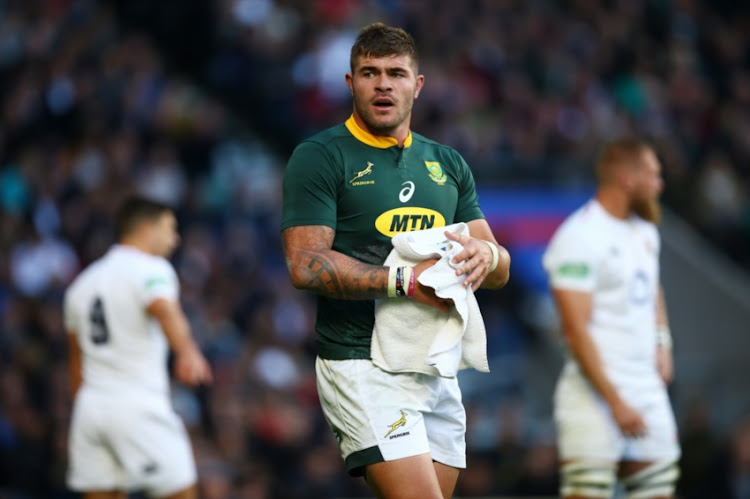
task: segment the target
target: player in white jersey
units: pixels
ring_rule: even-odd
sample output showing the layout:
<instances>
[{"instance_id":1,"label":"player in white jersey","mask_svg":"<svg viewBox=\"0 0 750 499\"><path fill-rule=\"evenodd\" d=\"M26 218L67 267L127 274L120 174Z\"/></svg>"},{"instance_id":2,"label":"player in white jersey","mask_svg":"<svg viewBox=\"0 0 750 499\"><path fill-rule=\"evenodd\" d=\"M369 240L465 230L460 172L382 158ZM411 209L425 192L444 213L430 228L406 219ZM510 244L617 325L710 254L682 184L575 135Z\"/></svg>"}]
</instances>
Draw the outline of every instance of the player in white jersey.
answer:
<instances>
[{"instance_id":1,"label":"player in white jersey","mask_svg":"<svg viewBox=\"0 0 750 499\"><path fill-rule=\"evenodd\" d=\"M543 259L570 353L557 384L554 399L554 408L560 458L561 496L567 499L612 497L619 477L630 499L672 498L679 473L677 463L680 453L675 422L666 387L672 376L671 338L659 272L660 239L656 226L660 217L658 198L663 186L660 162L651 146L637 140L624 139L608 143L597 162L597 188L595 197L567 218L552 237Z\"/></svg>"},{"instance_id":2,"label":"player in white jersey","mask_svg":"<svg viewBox=\"0 0 750 499\"><path fill-rule=\"evenodd\" d=\"M179 287L176 274L167 259L179 242L175 215L169 207L140 197L130 197L123 203L117 218L118 241L104 256L87 267L67 289L64 300L64 318L70 344L70 372L74 403L69 440L68 486L88 499L124 498L128 492L141 491L151 496L184 499L197 497L197 474L189 437L182 422L170 404L167 359L170 348L174 353L174 368L177 379L190 386L211 382L210 366L192 339L190 328L179 302Z\"/></svg>"}]
</instances>

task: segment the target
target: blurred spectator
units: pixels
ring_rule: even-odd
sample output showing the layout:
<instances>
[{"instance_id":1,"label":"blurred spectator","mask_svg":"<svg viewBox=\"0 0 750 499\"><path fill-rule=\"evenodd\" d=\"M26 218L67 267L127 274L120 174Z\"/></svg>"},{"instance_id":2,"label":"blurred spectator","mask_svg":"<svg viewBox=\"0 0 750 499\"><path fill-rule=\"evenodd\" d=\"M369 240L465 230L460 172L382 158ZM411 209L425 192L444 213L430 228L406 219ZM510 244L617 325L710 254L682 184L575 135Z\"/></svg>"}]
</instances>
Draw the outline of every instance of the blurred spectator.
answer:
<instances>
[{"instance_id":1,"label":"blurred spectator","mask_svg":"<svg viewBox=\"0 0 750 499\"><path fill-rule=\"evenodd\" d=\"M729 483L731 473L728 464L728 451L712 429L711 412L707 404L702 401L697 401L690 409L684 420L680 441L683 453L680 463L682 477L679 483L678 492L683 499L697 499L707 497L743 497L731 495Z\"/></svg>"},{"instance_id":2,"label":"blurred spectator","mask_svg":"<svg viewBox=\"0 0 750 499\"><path fill-rule=\"evenodd\" d=\"M730 475L730 486L733 498L740 499L750 498L750 416L745 416L733 426L731 434L730 455L731 461L729 465Z\"/></svg>"}]
</instances>

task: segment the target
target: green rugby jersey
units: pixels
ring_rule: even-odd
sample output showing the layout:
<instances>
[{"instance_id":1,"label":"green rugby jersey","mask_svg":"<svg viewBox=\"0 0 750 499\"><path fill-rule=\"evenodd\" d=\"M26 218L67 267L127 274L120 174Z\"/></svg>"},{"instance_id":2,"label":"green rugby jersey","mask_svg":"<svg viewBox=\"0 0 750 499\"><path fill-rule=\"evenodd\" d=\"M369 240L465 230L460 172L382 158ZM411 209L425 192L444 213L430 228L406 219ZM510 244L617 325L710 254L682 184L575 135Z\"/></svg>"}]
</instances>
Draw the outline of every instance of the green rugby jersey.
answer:
<instances>
[{"instance_id":1,"label":"green rugby jersey","mask_svg":"<svg viewBox=\"0 0 750 499\"><path fill-rule=\"evenodd\" d=\"M362 130L351 116L346 122L324 131L300 143L291 156L284 172L282 228L304 225L324 225L335 229L333 249L367 263L382 265L392 248L391 239L396 233L442 226L484 218L478 203L473 176L467 164L457 151L411 132L402 149L394 138L374 136ZM374 321L374 300L339 300L318 296L316 325L318 353L323 359L370 359L370 344Z\"/></svg>"}]
</instances>

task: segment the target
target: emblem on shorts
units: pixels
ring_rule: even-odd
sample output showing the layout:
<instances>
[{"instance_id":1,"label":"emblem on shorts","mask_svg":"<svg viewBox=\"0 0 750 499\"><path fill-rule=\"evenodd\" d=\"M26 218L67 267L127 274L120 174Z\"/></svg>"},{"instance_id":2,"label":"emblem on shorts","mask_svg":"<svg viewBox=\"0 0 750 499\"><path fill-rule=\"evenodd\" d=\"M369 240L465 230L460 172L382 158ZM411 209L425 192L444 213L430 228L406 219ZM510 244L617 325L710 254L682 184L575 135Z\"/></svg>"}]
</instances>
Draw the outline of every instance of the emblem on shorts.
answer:
<instances>
[{"instance_id":1,"label":"emblem on shorts","mask_svg":"<svg viewBox=\"0 0 750 499\"><path fill-rule=\"evenodd\" d=\"M333 430L334 436L338 444L341 445L341 444L343 440L343 436L341 432L338 428L336 428Z\"/></svg>"},{"instance_id":2,"label":"emblem on shorts","mask_svg":"<svg viewBox=\"0 0 750 499\"><path fill-rule=\"evenodd\" d=\"M350 180L349 183L354 185L358 185L362 184L360 182L354 183L357 180L363 177L372 173L372 168L375 164L368 161L367 160L367 165L366 169L359 171L355 176L355 177ZM374 184L374 181L370 182Z\"/></svg>"},{"instance_id":3,"label":"emblem on shorts","mask_svg":"<svg viewBox=\"0 0 750 499\"><path fill-rule=\"evenodd\" d=\"M425 165L429 173L429 178L440 185L442 185L446 182L447 178L438 162L425 161Z\"/></svg>"},{"instance_id":4,"label":"emblem on shorts","mask_svg":"<svg viewBox=\"0 0 750 499\"><path fill-rule=\"evenodd\" d=\"M402 409L400 412L401 414L401 418L390 425L388 427L390 428L383 438L386 438L398 428L406 425L406 417L405 413Z\"/></svg>"},{"instance_id":5,"label":"emblem on shorts","mask_svg":"<svg viewBox=\"0 0 750 499\"><path fill-rule=\"evenodd\" d=\"M158 470L158 464L154 463L155 462L151 462L146 464L145 464L142 469L143 473L146 474L153 474L157 472Z\"/></svg>"}]
</instances>

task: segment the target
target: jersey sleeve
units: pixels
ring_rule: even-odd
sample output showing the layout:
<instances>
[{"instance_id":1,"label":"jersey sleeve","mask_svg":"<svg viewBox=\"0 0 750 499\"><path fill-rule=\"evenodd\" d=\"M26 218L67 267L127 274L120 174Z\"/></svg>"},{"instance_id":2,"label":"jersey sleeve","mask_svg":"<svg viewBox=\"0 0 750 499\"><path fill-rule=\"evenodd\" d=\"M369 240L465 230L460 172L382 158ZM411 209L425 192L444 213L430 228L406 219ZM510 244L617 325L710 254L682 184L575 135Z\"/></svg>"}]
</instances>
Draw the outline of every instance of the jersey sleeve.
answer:
<instances>
[{"instance_id":1,"label":"jersey sleeve","mask_svg":"<svg viewBox=\"0 0 750 499\"><path fill-rule=\"evenodd\" d=\"M314 142L303 142L295 149L286 166L283 177L282 230L291 226L308 225L325 225L335 229L337 217L337 186L336 175L337 169L331 158L322 145Z\"/></svg>"},{"instance_id":2,"label":"jersey sleeve","mask_svg":"<svg viewBox=\"0 0 750 499\"><path fill-rule=\"evenodd\" d=\"M146 307L155 300L161 298L174 301L178 300L179 294L179 282L176 273L170 263L162 258L154 261L147 270L142 273L137 284L141 302Z\"/></svg>"},{"instance_id":3,"label":"jersey sleeve","mask_svg":"<svg viewBox=\"0 0 750 499\"><path fill-rule=\"evenodd\" d=\"M570 227L563 227L552 238L543 256L543 265L548 277L550 287L554 289L566 289L578 291L589 292L594 290L596 282L597 259L592 247L584 238Z\"/></svg>"},{"instance_id":4,"label":"jersey sleeve","mask_svg":"<svg viewBox=\"0 0 750 499\"><path fill-rule=\"evenodd\" d=\"M458 184L458 198L455 222L468 222L477 219L485 219L484 215L479 205L474 178L472 173L468 165L460 154L455 152L459 167L459 175L457 176Z\"/></svg>"}]
</instances>

